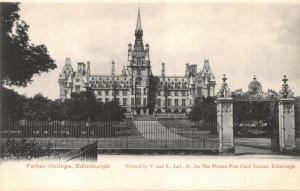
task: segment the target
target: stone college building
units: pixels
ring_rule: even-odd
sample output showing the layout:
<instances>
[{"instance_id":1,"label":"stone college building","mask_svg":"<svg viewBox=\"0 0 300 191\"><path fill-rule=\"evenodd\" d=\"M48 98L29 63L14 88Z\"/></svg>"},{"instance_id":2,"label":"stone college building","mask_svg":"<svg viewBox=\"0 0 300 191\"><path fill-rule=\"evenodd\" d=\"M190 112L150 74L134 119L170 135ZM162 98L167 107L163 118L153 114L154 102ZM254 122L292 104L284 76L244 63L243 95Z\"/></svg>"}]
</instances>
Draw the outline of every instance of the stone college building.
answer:
<instances>
[{"instance_id":1,"label":"stone college building","mask_svg":"<svg viewBox=\"0 0 300 191\"><path fill-rule=\"evenodd\" d=\"M85 63L79 62L77 72L73 68L69 57L67 58L62 71L59 76L60 96L62 100L70 98L72 92L78 92L83 91L88 87L92 89L97 97L98 101L104 102L108 102L114 99L118 101L120 105L127 109L127 112L136 115L142 115L156 113L171 113L173 114L190 112L196 97L215 96L215 78L213 74L208 60L204 60L202 70L198 71L196 64L186 64L185 73L181 76L167 76L165 73L165 64L162 63L161 73L158 77L155 93L155 106L150 108L149 105L149 97L151 94L151 89L149 85L149 79L152 74L149 50L149 45L143 43L143 31L141 21L140 11L138 10L137 22L135 32L135 40L134 44L128 44L128 61L121 74L115 74L115 62L112 60L112 67L110 75L91 74L90 67L90 62Z\"/></svg>"}]
</instances>

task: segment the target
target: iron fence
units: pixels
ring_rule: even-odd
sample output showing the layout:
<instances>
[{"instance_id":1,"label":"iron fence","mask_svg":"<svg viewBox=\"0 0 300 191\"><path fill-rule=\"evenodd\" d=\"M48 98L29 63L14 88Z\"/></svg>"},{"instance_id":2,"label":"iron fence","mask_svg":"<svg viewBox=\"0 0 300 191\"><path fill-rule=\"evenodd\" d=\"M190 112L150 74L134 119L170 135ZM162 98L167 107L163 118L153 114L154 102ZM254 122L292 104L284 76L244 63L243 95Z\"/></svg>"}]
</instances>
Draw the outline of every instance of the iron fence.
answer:
<instances>
[{"instance_id":1,"label":"iron fence","mask_svg":"<svg viewBox=\"0 0 300 191\"><path fill-rule=\"evenodd\" d=\"M129 120L119 122L103 121L43 121L2 121L0 130L1 144L10 139L19 140L26 139L42 146L42 148L63 149L77 149L97 141L97 145L98 149L195 149L199 150L206 149L214 149L218 148L218 135L216 122L207 123L199 122L191 122L187 120L152 120L144 121L127 119Z\"/></svg>"}]
</instances>

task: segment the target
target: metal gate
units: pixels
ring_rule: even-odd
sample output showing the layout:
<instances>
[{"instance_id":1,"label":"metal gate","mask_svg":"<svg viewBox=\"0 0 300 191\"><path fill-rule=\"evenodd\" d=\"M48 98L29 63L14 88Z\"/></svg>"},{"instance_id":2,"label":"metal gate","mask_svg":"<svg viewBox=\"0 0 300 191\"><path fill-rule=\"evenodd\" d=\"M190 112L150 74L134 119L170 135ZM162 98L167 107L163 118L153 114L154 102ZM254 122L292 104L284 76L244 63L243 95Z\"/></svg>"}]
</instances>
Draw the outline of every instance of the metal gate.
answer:
<instances>
[{"instance_id":1,"label":"metal gate","mask_svg":"<svg viewBox=\"0 0 300 191\"><path fill-rule=\"evenodd\" d=\"M274 99L248 99L246 100L234 100L233 106L234 113L233 117L234 121L234 139L235 145L258 148L259 149L271 150L273 152L279 152L279 133L278 104L278 100ZM250 119L246 117L248 120L239 119L244 115L255 116L255 114L247 113L247 109L251 108L251 104L253 108L256 105L263 106L269 109L269 114L266 113L265 119L256 120L258 119ZM244 108L240 106L243 104Z\"/></svg>"}]
</instances>

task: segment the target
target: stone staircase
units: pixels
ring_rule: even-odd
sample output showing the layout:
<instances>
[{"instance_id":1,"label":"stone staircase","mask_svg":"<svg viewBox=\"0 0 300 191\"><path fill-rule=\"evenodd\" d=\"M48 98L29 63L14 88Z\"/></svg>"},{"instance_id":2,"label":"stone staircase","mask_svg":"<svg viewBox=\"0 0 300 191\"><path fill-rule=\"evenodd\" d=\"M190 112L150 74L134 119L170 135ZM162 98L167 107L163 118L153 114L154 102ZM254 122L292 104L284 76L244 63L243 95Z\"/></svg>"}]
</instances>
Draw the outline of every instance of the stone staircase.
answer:
<instances>
[{"instance_id":1,"label":"stone staircase","mask_svg":"<svg viewBox=\"0 0 300 191\"><path fill-rule=\"evenodd\" d=\"M156 119L151 115L137 115L133 117L133 120L136 121L156 121Z\"/></svg>"},{"instance_id":2,"label":"stone staircase","mask_svg":"<svg viewBox=\"0 0 300 191\"><path fill-rule=\"evenodd\" d=\"M138 120L134 120L134 124L136 128L140 133L143 137L149 140L156 141L186 141L191 139L179 135L173 132L168 129L163 125L157 121L155 120L148 121Z\"/></svg>"}]
</instances>

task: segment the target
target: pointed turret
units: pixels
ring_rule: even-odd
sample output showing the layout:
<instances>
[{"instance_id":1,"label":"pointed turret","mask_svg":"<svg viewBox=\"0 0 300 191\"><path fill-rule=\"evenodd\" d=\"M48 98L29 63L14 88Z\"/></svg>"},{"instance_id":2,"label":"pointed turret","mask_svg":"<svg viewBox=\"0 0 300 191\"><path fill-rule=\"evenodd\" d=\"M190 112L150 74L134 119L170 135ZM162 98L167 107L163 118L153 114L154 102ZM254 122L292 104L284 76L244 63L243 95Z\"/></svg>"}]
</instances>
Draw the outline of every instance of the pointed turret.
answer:
<instances>
[{"instance_id":1,"label":"pointed turret","mask_svg":"<svg viewBox=\"0 0 300 191\"><path fill-rule=\"evenodd\" d=\"M140 14L140 10L138 7L138 14L136 26L136 30L134 31L140 31L138 30L142 31L141 18Z\"/></svg>"},{"instance_id":2,"label":"pointed turret","mask_svg":"<svg viewBox=\"0 0 300 191\"><path fill-rule=\"evenodd\" d=\"M127 76L126 67L127 66L123 65L122 74L123 76Z\"/></svg>"},{"instance_id":3,"label":"pointed turret","mask_svg":"<svg viewBox=\"0 0 300 191\"><path fill-rule=\"evenodd\" d=\"M160 64L162 65L162 69L161 74L163 80L165 80L165 63Z\"/></svg>"},{"instance_id":4,"label":"pointed turret","mask_svg":"<svg viewBox=\"0 0 300 191\"><path fill-rule=\"evenodd\" d=\"M112 67L111 74L114 78L115 74L115 63L113 59L112 62Z\"/></svg>"},{"instance_id":5,"label":"pointed turret","mask_svg":"<svg viewBox=\"0 0 300 191\"><path fill-rule=\"evenodd\" d=\"M137 44L140 46L142 46L142 50L143 49L142 38L143 34L142 25L141 27L141 22L140 9L138 9L138 14L136 27L135 31L135 35L136 39L135 48ZM136 43L138 42L136 41L142 41L139 43Z\"/></svg>"}]
</instances>

